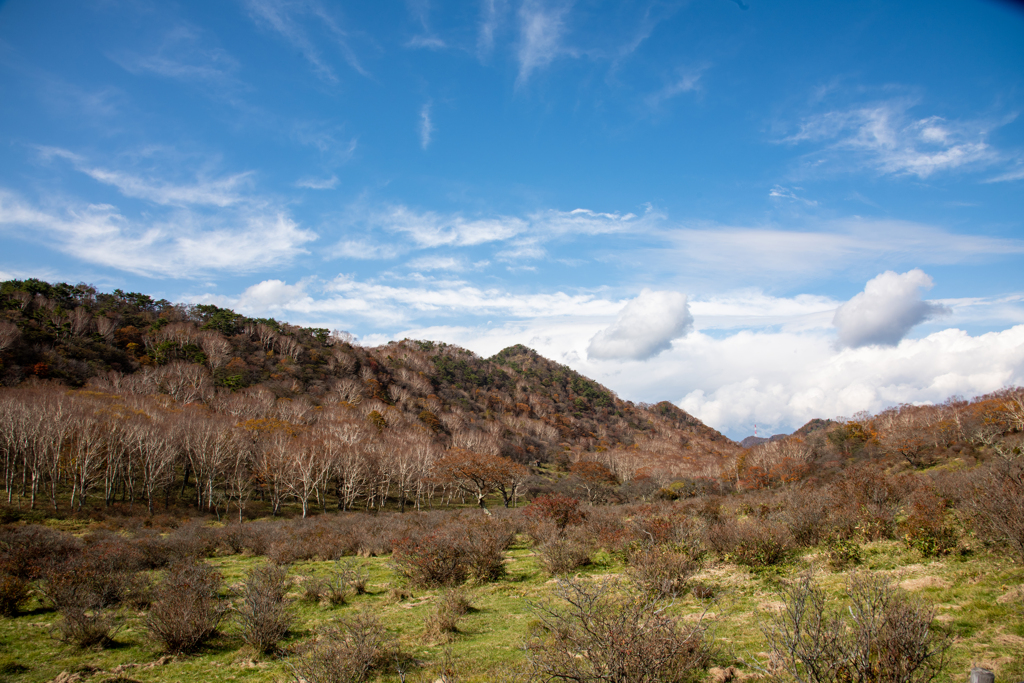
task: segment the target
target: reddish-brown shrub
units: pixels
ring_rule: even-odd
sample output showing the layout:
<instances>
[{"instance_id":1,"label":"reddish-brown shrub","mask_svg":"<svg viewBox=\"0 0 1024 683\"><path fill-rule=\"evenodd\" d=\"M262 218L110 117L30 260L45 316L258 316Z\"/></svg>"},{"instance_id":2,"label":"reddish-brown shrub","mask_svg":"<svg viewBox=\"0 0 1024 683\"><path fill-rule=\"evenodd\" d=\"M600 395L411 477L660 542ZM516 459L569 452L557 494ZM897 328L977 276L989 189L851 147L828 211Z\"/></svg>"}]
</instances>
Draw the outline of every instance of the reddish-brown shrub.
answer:
<instances>
[{"instance_id":1,"label":"reddish-brown shrub","mask_svg":"<svg viewBox=\"0 0 1024 683\"><path fill-rule=\"evenodd\" d=\"M224 607L218 595L222 577L209 566L204 563L185 561L171 566L155 593L155 600L146 620L147 627L152 637L159 642L165 651L175 653L192 651L198 647L215 632L224 612Z\"/></svg>"},{"instance_id":2,"label":"reddish-brown shrub","mask_svg":"<svg viewBox=\"0 0 1024 683\"><path fill-rule=\"evenodd\" d=\"M524 515L534 520L547 520L554 523L558 529L564 529L569 526L581 524L586 520L586 515L581 508L581 503L579 499L557 493L537 496L524 511Z\"/></svg>"},{"instance_id":3,"label":"reddish-brown shrub","mask_svg":"<svg viewBox=\"0 0 1024 683\"><path fill-rule=\"evenodd\" d=\"M906 514L900 524L900 530L907 545L916 549L926 556L944 555L955 549L958 543L958 536L948 517L946 502L937 496L931 488L920 486L911 494L906 507Z\"/></svg>"},{"instance_id":4,"label":"reddish-brown shrub","mask_svg":"<svg viewBox=\"0 0 1024 683\"><path fill-rule=\"evenodd\" d=\"M833 528L842 535L846 536L853 532L869 540L888 539L894 538L897 530L897 519L909 492L914 489L912 480L905 476L892 475L877 467L862 466L848 469L842 479L831 486L827 494L829 508L836 513L833 519ZM840 528L847 525L854 520L856 525L853 530Z\"/></svg>"},{"instance_id":5,"label":"reddish-brown shrub","mask_svg":"<svg viewBox=\"0 0 1024 683\"><path fill-rule=\"evenodd\" d=\"M846 600L840 604L830 603L825 590L815 585L811 574L806 574L781 590L784 609L773 614L761 628L769 643L773 662L789 678L810 683L841 683L845 681L876 681L880 683L926 683L934 679L943 667L949 642L931 627L935 611L908 596L880 575L852 574L846 585Z\"/></svg>"},{"instance_id":6,"label":"reddish-brown shrub","mask_svg":"<svg viewBox=\"0 0 1024 683\"><path fill-rule=\"evenodd\" d=\"M707 540L710 547L720 554L738 563L753 567L765 567L781 563L788 557L794 546L787 527L775 521L752 518L737 520L731 518L722 520L708 529Z\"/></svg>"},{"instance_id":7,"label":"reddish-brown shrub","mask_svg":"<svg viewBox=\"0 0 1024 683\"><path fill-rule=\"evenodd\" d=\"M341 622L338 627L321 632L292 666L297 679L310 683L332 683L345 682L360 683L369 679L372 674L384 670L402 658L396 638L385 629L375 615L368 613L360 613Z\"/></svg>"},{"instance_id":8,"label":"reddish-brown shrub","mask_svg":"<svg viewBox=\"0 0 1024 683\"><path fill-rule=\"evenodd\" d=\"M19 609L29 599L29 582L19 576L0 570L0 616L15 616Z\"/></svg>"},{"instance_id":9,"label":"reddish-brown shrub","mask_svg":"<svg viewBox=\"0 0 1024 683\"><path fill-rule=\"evenodd\" d=\"M554 576L567 574L579 568L590 564L594 551L593 540L583 527L574 527L566 530L563 534L554 537L537 547L540 563L547 572Z\"/></svg>"},{"instance_id":10,"label":"reddish-brown shrub","mask_svg":"<svg viewBox=\"0 0 1024 683\"><path fill-rule=\"evenodd\" d=\"M979 536L988 542L1004 547L1016 555L1018 560L1024 562L1024 506L1021 502L1024 498L1024 458L1019 458L1015 461L997 461L971 475L969 494L961 504L969 522Z\"/></svg>"},{"instance_id":11,"label":"reddish-brown shrub","mask_svg":"<svg viewBox=\"0 0 1024 683\"><path fill-rule=\"evenodd\" d=\"M287 632L293 620L285 595L289 586L287 571L282 567L270 563L252 569L245 578L241 592L241 603L235 610L236 619L244 641L261 653L269 653L277 649L277 644Z\"/></svg>"},{"instance_id":12,"label":"reddish-brown shrub","mask_svg":"<svg viewBox=\"0 0 1024 683\"><path fill-rule=\"evenodd\" d=\"M703 619L684 627L681 622L666 613L664 601L646 592L635 590L627 584L613 581L589 582L560 580L557 590L558 601L534 605L534 611L539 623L527 643L528 671L524 679L529 681L630 682L654 683L661 681L679 683L698 678L707 666L712 653L710 641L706 638L707 625Z\"/></svg>"},{"instance_id":13,"label":"reddish-brown shrub","mask_svg":"<svg viewBox=\"0 0 1024 683\"><path fill-rule=\"evenodd\" d=\"M459 584L471 577L479 581L495 580L504 574L504 551L513 539L511 528L507 523L475 513L467 516L449 516L435 526L409 526L402 537L393 542L393 561L398 571L415 585L426 586L451 586Z\"/></svg>"},{"instance_id":14,"label":"reddish-brown shrub","mask_svg":"<svg viewBox=\"0 0 1024 683\"><path fill-rule=\"evenodd\" d=\"M683 594L686 590L689 579L700 569L700 558L694 558L685 547L674 547L643 545L638 545L627 554L627 573L634 582L644 590L661 597L675 597Z\"/></svg>"},{"instance_id":15,"label":"reddish-brown shrub","mask_svg":"<svg viewBox=\"0 0 1024 683\"><path fill-rule=\"evenodd\" d=\"M11 574L27 580L41 579L51 567L62 563L78 553L82 545L80 541L69 534L33 523L21 526L8 526L0 527L0 564Z\"/></svg>"},{"instance_id":16,"label":"reddish-brown shrub","mask_svg":"<svg viewBox=\"0 0 1024 683\"><path fill-rule=\"evenodd\" d=\"M816 545L822 538L825 531L823 520L827 519L829 512L828 506L825 498L820 490L807 488L803 489L792 489L783 496L783 507L780 519L785 524L797 545L803 547L810 547Z\"/></svg>"},{"instance_id":17,"label":"reddish-brown shrub","mask_svg":"<svg viewBox=\"0 0 1024 683\"><path fill-rule=\"evenodd\" d=\"M604 506L589 509L585 525L587 532L597 546L611 552L621 552L632 542L636 539L636 528L625 520L622 506Z\"/></svg>"}]
</instances>

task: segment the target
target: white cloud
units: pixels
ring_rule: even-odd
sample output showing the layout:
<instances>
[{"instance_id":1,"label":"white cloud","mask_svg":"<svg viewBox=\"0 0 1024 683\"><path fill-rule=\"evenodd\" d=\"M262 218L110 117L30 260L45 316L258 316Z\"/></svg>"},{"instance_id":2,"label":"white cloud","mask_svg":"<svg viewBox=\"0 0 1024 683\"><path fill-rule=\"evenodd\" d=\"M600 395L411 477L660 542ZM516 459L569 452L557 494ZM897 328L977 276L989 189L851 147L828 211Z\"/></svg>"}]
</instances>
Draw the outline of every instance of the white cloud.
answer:
<instances>
[{"instance_id":1,"label":"white cloud","mask_svg":"<svg viewBox=\"0 0 1024 683\"><path fill-rule=\"evenodd\" d=\"M198 297L252 315L280 317L299 324L372 331L360 338L367 345L403 338L432 339L458 344L486 356L519 342L602 383L629 401L671 400L715 428L739 439L749 434L754 422L773 432L791 432L810 419L879 410L898 403L941 402L954 393L969 396L989 392L1011 384L1024 384L1024 325L974 336L957 329L947 329L891 346L837 347L829 320L837 302L819 296L772 297L755 290L741 290L690 304L697 326L734 330L723 336L694 331L675 339L664 352L644 360L598 358L586 352L597 334L612 327L623 312L622 302L593 293L519 294L496 288L481 288L466 282L419 280L418 286L395 286L341 276L327 283L306 281L291 285L274 279L258 284L239 297ZM990 300L962 300L950 304L956 316L969 319L976 307L995 324L1006 307L1017 320L1024 316L1023 295ZM465 324L466 317L487 316L487 324ZM751 329L736 329L742 318ZM453 324L436 324L447 316Z\"/></svg>"},{"instance_id":2,"label":"white cloud","mask_svg":"<svg viewBox=\"0 0 1024 683\"><path fill-rule=\"evenodd\" d=\"M147 200L162 205L184 206L191 205L203 205L226 207L237 203L243 199L237 191L251 176L253 172L245 172L223 178L206 180L192 185L180 185L158 180L143 178L129 173L93 167L78 169L99 182L114 186L125 196Z\"/></svg>"},{"instance_id":3,"label":"white cloud","mask_svg":"<svg viewBox=\"0 0 1024 683\"><path fill-rule=\"evenodd\" d=\"M926 178L937 172L973 167L986 167L1000 160L1000 156L986 141L991 124L979 122L951 121L935 116L917 119L910 116L909 111L917 102L906 99L897 99L841 110L834 110L807 117L801 122L797 133L785 139L786 142L829 142L824 151L811 155L815 166L824 160L838 162L841 166L852 157L855 164L871 167L883 174L908 175Z\"/></svg>"},{"instance_id":4,"label":"white cloud","mask_svg":"<svg viewBox=\"0 0 1024 683\"><path fill-rule=\"evenodd\" d=\"M271 210L237 209L219 217L200 216L188 210L181 210L161 220L132 221L110 205L65 205L56 212L32 206L10 192L0 189L0 227L14 232L17 237L33 239L88 262L139 274L158 277L187 277L216 271L242 273L280 265L305 252L303 245L317 238L317 234L302 229L283 212Z\"/></svg>"},{"instance_id":5,"label":"white cloud","mask_svg":"<svg viewBox=\"0 0 1024 683\"><path fill-rule=\"evenodd\" d=\"M597 333L591 340L587 350L590 358L646 360L670 348L672 341L684 335L692 328L693 320L688 308L686 296L677 292L665 291L653 291L645 289L624 307L613 324Z\"/></svg>"},{"instance_id":6,"label":"white cloud","mask_svg":"<svg viewBox=\"0 0 1024 683\"><path fill-rule=\"evenodd\" d=\"M769 197L776 199L786 199L803 203L809 206L817 206L817 201L809 200L798 196L794 191L794 189L803 189L801 188L796 188L792 189L783 187L779 185L775 185L769 192Z\"/></svg>"},{"instance_id":7,"label":"white cloud","mask_svg":"<svg viewBox=\"0 0 1024 683\"><path fill-rule=\"evenodd\" d=\"M239 192L248 185L254 172L244 172L220 178L198 177L195 183L182 184L129 172L92 165L82 156L61 148L40 146L36 148L42 159L62 158L71 162L75 169L101 183L117 188L124 196L146 200L160 205L185 207L190 205L226 207L253 200Z\"/></svg>"},{"instance_id":8,"label":"white cloud","mask_svg":"<svg viewBox=\"0 0 1024 683\"><path fill-rule=\"evenodd\" d=\"M868 281L864 290L836 310L833 322L838 332L838 342L840 346L853 348L871 345L895 346L915 326L936 315L947 313L949 309L942 305L921 300L922 291L930 289L933 285L932 279L919 268L902 274L887 271Z\"/></svg>"},{"instance_id":9,"label":"white cloud","mask_svg":"<svg viewBox=\"0 0 1024 683\"><path fill-rule=\"evenodd\" d=\"M348 33L341 28L338 22L318 0L299 0L295 2L285 2L277 0L245 0L251 16L256 23L265 25L279 34L301 52L320 78L333 83L339 80L306 29L299 21L300 17L309 16L316 20L318 27L326 31L350 67L362 75L368 75L350 46Z\"/></svg>"},{"instance_id":10,"label":"white cloud","mask_svg":"<svg viewBox=\"0 0 1024 683\"><path fill-rule=\"evenodd\" d=\"M481 17L478 28L477 47L477 56L482 60L491 54L494 48L495 34L499 23L500 17L504 10L505 0L481 0Z\"/></svg>"},{"instance_id":11,"label":"white cloud","mask_svg":"<svg viewBox=\"0 0 1024 683\"><path fill-rule=\"evenodd\" d=\"M978 262L984 259L1024 253L1024 240L952 233L939 227L910 221L849 219L821 223L816 230L785 230L772 227L733 227L729 226L689 227L660 232L667 244L648 251L634 249L631 256L641 260L649 268L656 263L673 270L686 269L692 276L703 275L715 280L727 272L736 284L744 282L741 273L752 272L751 279L762 283L769 280L797 281L819 275L856 271L869 262L895 266L907 263L943 265Z\"/></svg>"},{"instance_id":12,"label":"white cloud","mask_svg":"<svg viewBox=\"0 0 1024 683\"><path fill-rule=\"evenodd\" d=\"M447 256L424 256L412 260L407 263L407 267L413 270L424 271L440 270L456 272L465 270L467 266L464 259Z\"/></svg>"},{"instance_id":13,"label":"white cloud","mask_svg":"<svg viewBox=\"0 0 1024 683\"><path fill-rule=\"evenodd\" d=\"M132 74L151 73L168 78L189 82L197 81L216 84L222 87L234 81L234 74L238 69L240 63L223 49L201 46L200 30L187 25L179 25L168 31L161 44L153 54L147 55L130 54L112 55L111 58L123 68Z\"/></svg>"},{"instance_id":14,"label":"white cloud","mask_svg":"<svg viewBox=\"0 0 1024 683\"><path fill-rule=\"evenodd\" d=\"M520 30L520 42L518 50L519 72L516 82L517 86L525 85L534 71L547 67L559 55L567 52L561 43L565 27L564 19L569 9L568 5L548 7L538 0L525 0L519 10Z\"/></svg>"},{"instance_id":15,"label":"white cloud","mask_svg":"<svg viewBox=\"0 0 1024 683\"><path fill-rule=\"evenodd\" d=\"M768 295L758 289L745 289L689 302L690 311L694 317L694 327L698 330L721 330L745 328L760 328L781 326L784 331L794 331L830 329L835 310L840 303L826 296L802 294L791 297L776 297Z\"/></svg>"},{"instance_id":16,"label":"white cloud","mask_svg":"<svg viewBox=\"0 0 1024 683\"><path fill-rule=\"evenodd\" d=\"M682 386L690 386L678 405L710 424L739 438L751 432L754 421L774 431L791 431L815 417L849 416L863 410L875 412L900 403L938 403L953 395L973 396L1024 383L1024 324L1003 331L973 336L957 329L946 329L916 340L904 340L894 347L872 346L835 351L826 335L808 334L741 333L720 341L693 334L672 352L678 364L667 372Z\"/></svg>"},{"instance_id":17,"label":"white cloud","mask_svg":"<svg viewBox=\"0 0 1024 683\"><path fill-rule=\"evenodd\" d=\"M420 114L420 121L419 130L421 147L424 151L429 147L434 129L431 117L431 103L427 102L421 107Z\"/></svg>"},{"instance_id":18,"label":"white cloud","mask_svg":"<svg viewBox=\"0 0 1024 683\"><path fill-rule=\"evenodd\" d=\"M678 69L675 78L661 89L647 96L644 101L650 108L655 109L668 100L684 93L699 90L700 80L706 67L689 69Z\"/></svg>"},{"instance_id":19,"label":"white cloud","mask_svg":"<svg viewBox=\"0 0 1024 683\"><path fill-rule=\"evenodd\" d=\"M333 175L329 178L315 178L311 177L298 180L295 184L298 187L317 190L334 189L338 183L338 178Z\"/></svg>"}]
</instances>

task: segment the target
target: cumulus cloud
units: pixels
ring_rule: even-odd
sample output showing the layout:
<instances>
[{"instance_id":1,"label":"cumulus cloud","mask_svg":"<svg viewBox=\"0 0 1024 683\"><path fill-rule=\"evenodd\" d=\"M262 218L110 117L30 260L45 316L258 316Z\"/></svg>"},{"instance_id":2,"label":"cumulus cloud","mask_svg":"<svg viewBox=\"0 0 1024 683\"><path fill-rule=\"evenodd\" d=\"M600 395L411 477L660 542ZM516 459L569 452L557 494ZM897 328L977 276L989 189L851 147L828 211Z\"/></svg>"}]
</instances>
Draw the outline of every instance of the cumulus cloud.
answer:
<instances>
[{"instance_id":1,"label":"cumulus cloud","mask_svg":"<svg viewBox=\"0 0 1024 683\"><path fill-rule=\"evenodd\" d=\"M688 337L666 362L664 385L674 383L696 387L687 391L677 405L737 439L751 433L754 421L776 432L791 432L811 419L848 416L864 410L874 412L903 403L939 403L953 395L973 396L1024 383L1024 324L1006 330L973 336L959 329L946 329L916 340L905 340L897 346L873 346L836 350L823 334L741 333L718 341L700 334ZM599 375L599 379L622 393L625 387Z\"/></svg>"},{"instance_id":2,"label":"cumulus cloud","mask_svg":"<svg viewBox=\"0 0 1024 683\"><path fill-rule=\"evenodd\" d=\"M950 311L943 305L921 300L922 292L931 288L933 284L932 278L918 268L902 274L887 271L870 280L863 291L837 309L833 321L838 333L838 346L854 348L871 345L893 346L899 343L913 327L936 315Z\"/></svg>"},{"instance_id":3,"label":"cumulus cloud","mask_svg":"<svg viewBox=\"0 0 1024 683\"><path fill-rule=\"evenodd\" d=\"M665 291L653 291L645 289L624 307L613 324L602 330L591 339L587 352L589 357L601 359L621 359L646 360L670 348L672 341L684 335L692 328L693 319L690 313L686 296L677 292Z\"/></svg>"}]
</instances>

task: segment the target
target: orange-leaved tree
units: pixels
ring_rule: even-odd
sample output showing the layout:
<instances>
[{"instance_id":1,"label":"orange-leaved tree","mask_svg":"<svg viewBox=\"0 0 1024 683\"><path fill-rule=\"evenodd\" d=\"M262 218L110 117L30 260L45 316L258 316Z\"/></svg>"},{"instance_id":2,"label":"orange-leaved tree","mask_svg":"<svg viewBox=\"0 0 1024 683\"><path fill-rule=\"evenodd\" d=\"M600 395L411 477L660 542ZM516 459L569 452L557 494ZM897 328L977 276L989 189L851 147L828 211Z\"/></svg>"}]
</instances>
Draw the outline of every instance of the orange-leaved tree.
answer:
<instances>
[{"instance_id":1,"label":"orange-leaved tree","mask_svg":"<svg viewBox=\"0 0 1024 683\"><path fill-rule=\"evenodd\" d=\"M433 468L433 476L443 484L453 486L476 497L479 507L485 508L484 498L492 492L499 492L506 508L516 499L529 472L526 468L505 457L477 452L461 448L453 448L435 462Z\"/></svg>"}]
</instances>

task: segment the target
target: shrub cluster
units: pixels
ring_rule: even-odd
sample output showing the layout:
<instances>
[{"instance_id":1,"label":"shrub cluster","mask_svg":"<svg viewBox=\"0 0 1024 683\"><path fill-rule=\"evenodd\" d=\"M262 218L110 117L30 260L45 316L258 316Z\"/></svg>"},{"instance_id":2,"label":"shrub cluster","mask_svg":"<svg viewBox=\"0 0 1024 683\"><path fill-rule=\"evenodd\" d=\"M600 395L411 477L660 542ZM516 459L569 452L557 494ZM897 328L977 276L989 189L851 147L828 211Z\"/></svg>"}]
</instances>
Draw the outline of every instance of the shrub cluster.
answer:
<instances>
[{"instance_id":1,"label":"shrub cluster","mask_svg":"<svg viewBox=\"0 0 1024 683\"><path fill-rule=\"evenodd\" d=\"M470 578L479 581L493 581L503 576L505 571L504 552L512 543L514 536L511 525L505 521L491 518L478 513L449 516L449 521L431 526L407 529L404 534L393 542L393 561L398 572L416 586L430 587L459 585Z\"/></svg>"},{"instance_id":2,"label":"shrub cluster","mask_svg":"<svg viewBox=\"0 0 1024 683\"><path fill-rule=\"evenodd\" d=\"M293 620L285 595L290 584L287 578L287 569L273 564L266 564L250 570L245 579L241 591L241 604L235 608L235 616L244 641L259 652L269 653L275 650L279 641L285 636Z\"/></svg>"},{"instance_id":3,"label":"shrub cluster","mask_svg":"<svg viewBox=\"0 0 1024 683\"><path fill-rule=\"evenodd\" d=\"M205 563L182 561L171 566L162 582L156 589L154 602L147 616L146 623L148 631L166 652L174 654L193 651L214 634L226 609L218 594L221 583L221 576Z\"/></svg>"},{"instance_id":4,"label":"shrub cluster","mask_svg":"<svg viewBox=\"0 0 1024 683\"><path fill-rule=\"evenodd\" d=\"M799 681L811 683L841 683L847 681L876 681L880 683L926 683L934 679L944 664L949 642L930 627L936 612L909 596L880 576L863 573L852 574L847 581L844 602L833 603L809 573L780 590L784 608L763 624L762 630L769 643L773 663L778 673Z\"/></svg>"},{"instance_id":5,"label":"shrub cluster","mask_svg":"<svg viewBox=\"0 0 1024 683\"><path fill-rule=\"evenodd\" d=\"M708 625L705 618L687 626L666 613L664 601L646 592L637 590L624 582L612 580L593 582L563 580L558 583L557 600L535 605L533 609L537 622L527 643L528 670L526 678L531 681L628 682L679 682L695 680L703 675L712 653L707 633Z\"/></svg>"},{"instance_id":6,"label":"shrub cluster","mask_svg":"<svg viewBox=\"0 0 1024 683\"><path fill-rule=\"evenodd\" d=\"M325 630L309 645L297 661L292 665L297 678L308 683L337 683L342 681L356 683L368 680L373 673L382 671L401 661L402 657L396 638L385 629L376 616L368 613L360 613L341 622L338 627Z\"/></svg>"}]
</instances>

